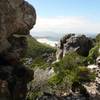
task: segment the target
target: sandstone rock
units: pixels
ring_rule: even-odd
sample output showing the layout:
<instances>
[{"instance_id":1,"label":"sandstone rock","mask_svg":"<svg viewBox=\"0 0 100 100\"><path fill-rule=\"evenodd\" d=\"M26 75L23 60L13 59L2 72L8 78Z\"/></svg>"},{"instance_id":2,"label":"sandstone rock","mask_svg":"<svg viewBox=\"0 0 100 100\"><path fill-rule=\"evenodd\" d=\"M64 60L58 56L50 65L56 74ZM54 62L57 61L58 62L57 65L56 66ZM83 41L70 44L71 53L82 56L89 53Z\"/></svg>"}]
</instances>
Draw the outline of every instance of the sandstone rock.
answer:
<instances>
[{"instance_id":1,"label":"sandstone rock","mask_svg":"<svg viewBox=\"0 0 100 100\"><path fill-rule=\"evenodd\" d=\"M35 25L36 21L36 13L34 8L27 2L23 0L0 0L0 100L25 100L25 98L27 91L27 83L33 79L33 71L25 67L20 61L20 60L25 54L27 47L27 43L26 38L29 33L30 29Z\"/></svg>"}]
</instances>

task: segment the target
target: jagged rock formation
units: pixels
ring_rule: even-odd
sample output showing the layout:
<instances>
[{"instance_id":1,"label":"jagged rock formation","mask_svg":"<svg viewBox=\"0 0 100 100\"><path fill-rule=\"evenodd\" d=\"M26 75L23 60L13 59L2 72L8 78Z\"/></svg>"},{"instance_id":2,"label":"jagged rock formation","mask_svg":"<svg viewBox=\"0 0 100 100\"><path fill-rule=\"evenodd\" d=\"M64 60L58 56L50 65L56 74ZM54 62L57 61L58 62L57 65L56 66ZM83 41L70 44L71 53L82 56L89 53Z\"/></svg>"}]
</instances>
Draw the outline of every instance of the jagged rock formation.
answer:
<instances>
[{"instance_id":1,"label":"jagged rock formation","mask_svg":"<svg viewBox=\"0 0 100 100\"><path fill-rule=\"evenodd\" d=\"M31 80L33 79L33 71L27 68L25 68L25 66L21 64L20 60L24 55L27 47L26 36L27 35L29 34L29 30L32 28L36 21L36 15L35 10L30 4L23 0L0 0L0 100L24 100L27 92L27 83Z\"/></svg>"},{"instance_id":2,"label":"jagged rock formation","mask_svg":"<svg viewBox=\"0 0 100 100\"><path fill-rule=\"evenodd\" d=\"M93 45L92 39L89 38L84 35L77 36L74 34L67 34L69 35L65 35L60 41L60 42L57 47L58 51L57 49L57 59L59 59L63 57L64 57L65 54L71 51L75 51L79 54L83 56L87 56L89 52L90 48L91 49Z\"/></svg>"},{"instance_id":3,"label":"jagged rock formation","mask_svg":"<svg viewBox=\"0 0 100 100\"><path fill-rule=\"evenodd\" d=\"M41 93L45 91L46 92L50 92L50 88L48 84L48 80L53 76L55 75L54 69L49 67L45 69L38 68L34 68L34 79L32 83L31 81L28 85L29 92L34 93L36 91L42 92Z\"/></svg>"}]
</instances>

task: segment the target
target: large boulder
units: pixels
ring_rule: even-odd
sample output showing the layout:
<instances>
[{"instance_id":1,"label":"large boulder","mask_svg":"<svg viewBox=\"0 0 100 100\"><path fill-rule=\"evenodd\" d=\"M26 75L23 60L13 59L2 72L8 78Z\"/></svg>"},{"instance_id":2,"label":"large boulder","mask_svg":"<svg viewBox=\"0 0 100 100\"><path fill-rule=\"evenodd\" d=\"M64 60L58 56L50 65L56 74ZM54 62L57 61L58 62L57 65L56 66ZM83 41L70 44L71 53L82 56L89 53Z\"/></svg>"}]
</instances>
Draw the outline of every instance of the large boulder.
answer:
<instances>
[{"instance_id":1,"label":"large boulder","mask_svg":"<svg viewBox=\"0 0 100 100\"><path fill-rule=\"evenodd\" d=\"M69 34L67 35L66 35L61 39L59 45L58 43L57 52L57 56L58 58L62 58L65 54L71 51L74 51L83 56L87 56L89 52L89 51L92 47L93 46L93 42L92 39L89 38L84 35L81 35L77 36L74 34Z\"/></svg>"},{"instance_id":2,"label":"large boulder","mask_svg":"<svg viewBox=\"0 0 100 100\"><path fill-rule=\"evenodd\" d=\"M27 83L33 79L33 71L25 67L20 61L21 58L24 57L26 49L27 49L27 43L26 38L29 33L30 29L32 29L36 22L36 13L34 8L27 2L23 0L0 0L0 100L24 100L27 92Z\"/></svg>"}]
</instances>

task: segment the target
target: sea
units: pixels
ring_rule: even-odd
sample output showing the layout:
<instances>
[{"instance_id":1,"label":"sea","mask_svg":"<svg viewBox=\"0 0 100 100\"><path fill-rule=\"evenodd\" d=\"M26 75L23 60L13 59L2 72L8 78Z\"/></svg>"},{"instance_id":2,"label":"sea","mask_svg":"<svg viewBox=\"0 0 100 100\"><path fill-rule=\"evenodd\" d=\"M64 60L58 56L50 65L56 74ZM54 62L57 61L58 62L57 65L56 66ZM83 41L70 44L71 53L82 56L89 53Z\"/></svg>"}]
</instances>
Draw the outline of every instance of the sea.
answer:
<instances>
[{"instance_id":1,"label":"sea","mask_svg":"<svg viewBox=\"0 0 100 100\"><path fill-rule=\"evenodd\" d=\"M59 40L51 39L53 38L41 37L35 37L38 42L49 45L53 47L57 46L55 45L58 44Z\"/></svg>"}]
</instances>

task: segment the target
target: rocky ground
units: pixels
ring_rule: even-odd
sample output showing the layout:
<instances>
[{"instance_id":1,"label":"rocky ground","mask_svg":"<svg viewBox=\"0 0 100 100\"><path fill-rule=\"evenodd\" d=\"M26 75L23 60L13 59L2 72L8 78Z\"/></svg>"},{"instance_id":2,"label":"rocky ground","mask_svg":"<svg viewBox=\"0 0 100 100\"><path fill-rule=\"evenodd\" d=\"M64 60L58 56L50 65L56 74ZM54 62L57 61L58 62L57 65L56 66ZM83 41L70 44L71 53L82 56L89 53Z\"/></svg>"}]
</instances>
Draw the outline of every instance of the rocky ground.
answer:
<instances>
[{"instance_id":1,"label":"rocky ground","mask_svg":"<svg viewBox=\"0 0 100 100\"><path fill-rule=\"evenodd\" d=\"M90 99L93 100L99 100L100 98L100 68L99 64L96 68L92 68L92 72L93 70L96 74L96 78L94 82L90 82L90 83L84 85L88 92L90 96ZM99 61L98 60L98 62L99 62Z\"/></svg>"},{"instance_id":2,"label":"rocky ground","mask_svg":"<svg viewBox=\"0 0 100 100\"><path fill-rule=\"evenodd\" d=\"M83 88L81 92L80 88L79 89L79 90L74 92L72 91L68 94L70 95L66 95L64 94L60 96L59 96L56 94L51 94L48 92L45 93L44 91L44 94L36 99L37 100L99 100L100 98L100 57L98 57L96 61L96 64L87 66L91 71L92 73L93 71L96 75L96 79L93 81L88 83L80 84L78 85L82 85L78 87L80 87ZM71 51L74 51L80 54L80 55L87 56L85 55L84 54L84 49L86 54L87 53L88 54L93 45L93 41L92 39L87 37L83 35L79 36L75 36L74 34L70 34L68 35L67 35L63 38L60 40L60 44L58 44L57 51L57 57L58 61L64 57L66 55L63 55ZM78 89L77 85L76 88Z\"/></svg>"},{"instance_id":3,"label":"rocky ground","mask_svg":"<svg viewBox=\"0 0 100 100\"><path fill-rule=\"evenodd\" d=\"M96 79L92 82L82 84L83 89L81 90L83 91L78 91L74 92L70 91L72 92L68 94L70 95L60 96L59 96L55 94L51 94L47 92L45 93L44 91L44 94L40 97L39 97L35 100L100 100L100 66L98 65L92 65L92 68L90 69L91 71L96 73ZM99 62L98 60L97 64ZM76 88L78 88L77 86Z\"/></svg>"}]
</instances>

